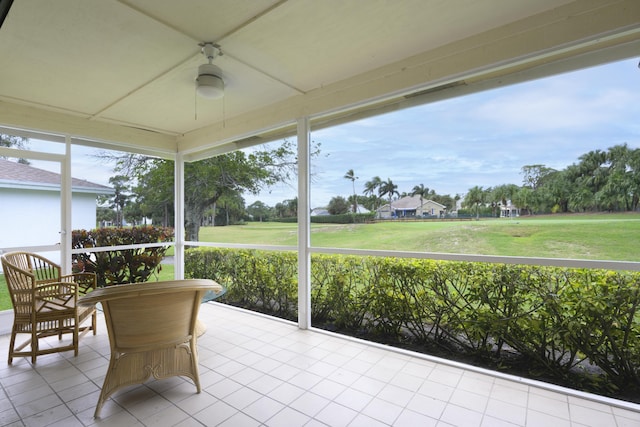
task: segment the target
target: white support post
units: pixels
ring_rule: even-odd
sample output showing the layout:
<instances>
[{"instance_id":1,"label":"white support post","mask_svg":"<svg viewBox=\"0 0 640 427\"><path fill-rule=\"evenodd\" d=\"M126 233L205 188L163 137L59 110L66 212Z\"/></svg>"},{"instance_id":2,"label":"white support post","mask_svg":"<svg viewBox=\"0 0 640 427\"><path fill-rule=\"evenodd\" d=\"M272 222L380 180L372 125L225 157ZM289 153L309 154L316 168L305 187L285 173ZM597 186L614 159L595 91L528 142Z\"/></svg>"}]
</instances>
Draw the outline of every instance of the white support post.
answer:
<instances>
[{"instance_id":1,"label":"white support post","mask_svg":"<svg viewBox=\"0 0 640 427\"><path fill-rule=\"evenodd\" d=\"M175 210L174 215L175 219L174 226L175 239L174 254L174 279L179 280L184 279L184 244L185 240L184 225L184 159L183 155L179 153L176 157L174 162L175 200Z\"/></svg>"},{"instance_id":2,"label":"white support post","mask_svg":"<svg viewBox=\"0 0 640 427\"><path fill-rule=\"evenodd\" d=\"M61 220L60 235L60 259L61 273L65 275L72 274L71 267L72 231L72 188L71 165L71 136L65 135L65 153L63 161L60 163L61 169L61 181L60 194L61 200L60 204L61 208L60 216Z\"/></svg>"},{"instance_id":3,"label":"white support post","mask_svg":"<svg viewBox=\"0 0 640 427\"><path fill-rule=\"evenodd\" d=\"M310 211L309 207L310 167L309 147L310 141L310 136L309 119L307 117L297 119L297 143L298 165L298 282L298 327L301 329L309 329L311 326L311 286L310 269L311 265L310 252Z\"/></svg>"}]
</instances>

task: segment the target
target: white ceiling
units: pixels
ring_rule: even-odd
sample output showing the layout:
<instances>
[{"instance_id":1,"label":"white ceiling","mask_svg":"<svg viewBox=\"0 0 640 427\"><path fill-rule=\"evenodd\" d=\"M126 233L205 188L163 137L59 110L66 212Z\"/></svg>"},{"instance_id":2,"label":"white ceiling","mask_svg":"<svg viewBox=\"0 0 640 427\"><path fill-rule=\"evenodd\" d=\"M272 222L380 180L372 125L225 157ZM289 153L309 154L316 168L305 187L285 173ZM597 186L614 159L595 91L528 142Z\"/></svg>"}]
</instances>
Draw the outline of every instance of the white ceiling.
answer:
<instances>
[{"instance_id":1,"label":"white ceiling","mask_svg":"<svg viewBox=\"0 0 640 427\"><path fill-rule=\"evenodd\" d=\"M638 42L640 30L640 2L633 0L372 0L54 0L15 0L0 31L0 126L21 127L156 148L162 151L193 150L226 142L276 127L289 126L298 117L359 108L462 78L480 80L607 48ZM198 65L206 62L197 44L206 41L218 43L223 54L213 62L222 69L226 86L223 100L207 100L195 96L195 81Z\"/></svg>"}]
</instances>

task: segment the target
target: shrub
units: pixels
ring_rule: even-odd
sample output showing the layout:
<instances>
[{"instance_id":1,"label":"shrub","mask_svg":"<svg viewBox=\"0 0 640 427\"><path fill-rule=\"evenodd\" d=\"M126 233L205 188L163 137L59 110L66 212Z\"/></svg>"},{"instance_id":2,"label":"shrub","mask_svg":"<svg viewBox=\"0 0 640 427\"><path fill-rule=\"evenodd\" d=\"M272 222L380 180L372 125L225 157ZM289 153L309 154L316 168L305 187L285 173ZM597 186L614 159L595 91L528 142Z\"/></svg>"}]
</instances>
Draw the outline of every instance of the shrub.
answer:
<instances>
[{"instance_id":1,"label":"shrub","mask_svg":"<svg viewBox=\"0 0 640 427\"><path fill-rule=\"evenodd\" d=\"M589 391L609 393L638 390L640 386L640 273L535 266L393 258L313 254L311 268L311 314L314 325L345 333L383 337L385 342L404 345L410 340L414 347L443 348L481 360L490 360L502 367L514 362L527 368L530 376L565 383L569 382ZM297 260L295 252L200 248L186 252L185 269L189 277L212 278L229 289L221 301L291 319L297 318Z\"/></svg>"},{"instance_id":2,"label":"shrub","mask_svg":"<svg viewBox=\"0 0 640 427\"><path fill-rule=\"evenodd\" d=\"M167 250L167 246L145 248L123 249L95 252L79 253L72 256L74 272L83 271L96 272L99 287L117 284L147 282L151 276L160 272L161 268L161 262ZM73 230L72 235L72 248L74 249L137 244L167 242L173 240L173 228L148 227L116 228L101 228L93 230Z\"/></svg>"}]
</instances>

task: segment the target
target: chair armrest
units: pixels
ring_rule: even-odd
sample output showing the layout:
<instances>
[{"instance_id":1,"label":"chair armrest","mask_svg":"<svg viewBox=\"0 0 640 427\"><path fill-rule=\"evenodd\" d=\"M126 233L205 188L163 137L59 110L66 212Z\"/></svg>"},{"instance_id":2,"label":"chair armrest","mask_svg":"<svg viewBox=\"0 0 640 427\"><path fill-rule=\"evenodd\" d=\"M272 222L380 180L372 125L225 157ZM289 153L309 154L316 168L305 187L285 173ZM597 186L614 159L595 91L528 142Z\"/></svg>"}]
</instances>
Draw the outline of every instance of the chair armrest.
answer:
<instances>
[{"instance_id":1,"label":"chair armrest","mask_svg":"<svg viewBox=\"0 0 640 427\"><path fill-rule=\"evenodd\" d=\"M79 273L75 273L68 275L61 276L60 279L61 282L70 283L75 283L78 287L78 291L79 295L84 295L91 291L96 289L97 285L97 274L90 272L81 272Z\"/></svg>"},{"instance_id":2,"label":"chair armrest","mask_svg":"<svg viewBox=\"0 0 640 427\"><path fill-rule=\"evenodd\" d=\"M49 283L36 284L34 291L35 295L34 296L36 300L45 300L49 301L53 300L68 301L72 298L76 303L78 296L78 285L73 282L49 282Z\"/></svg>"}]
</instances>

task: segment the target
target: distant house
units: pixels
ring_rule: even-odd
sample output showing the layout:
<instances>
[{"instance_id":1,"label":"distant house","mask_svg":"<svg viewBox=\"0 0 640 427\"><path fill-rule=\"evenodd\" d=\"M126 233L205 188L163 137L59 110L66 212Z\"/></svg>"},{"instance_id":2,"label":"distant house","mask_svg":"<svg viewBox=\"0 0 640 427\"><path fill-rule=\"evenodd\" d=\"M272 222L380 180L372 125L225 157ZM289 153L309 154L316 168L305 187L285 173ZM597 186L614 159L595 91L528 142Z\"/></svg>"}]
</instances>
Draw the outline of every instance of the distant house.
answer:
<instances>
[{"instance_id":1,"label":"distant house","mask_svg":"<svg viewBox=\"0 0 640 427\"><path fill-rule=\"evenodd\" d=\"M330 215L329 210L328 212L327 208L321 207L319 208L315 208L311 210L310 215L313 216L325 216Z\"/></svg>"},{"instance_id":2,"label":"distant house","mask_svg":"<svg viewBox=\"0 0 640 427\"><path fill-rule=\"evenodd\" d=\"M0 248L7 248L54 244L60 242L60 200L61 178L60 174L40 169L27 165L0 159ZM96 227L96 217L97 195L114 195L114 190L110 187L83 180L72 178L72 229L92 229Z\"/></svg>"},{"instance_id":3,"label":"distant house","mask_svg":"<svg viewBox=\"0 0 640 427\"><path fill-rule=\"evenodd\" d=\"M355 213L362 214L366 214L371 212L361 204L358 204L356 208L357 209ZM353 206L354 205L350 204L349 205L348 213L353 213Z\"/></svg>"},{"instance_id":4,"label":"distant house","mask_svg":"<svg viewBox=\"0 0 640 427\"><path fill-rule=\"evenodd\" d=\"M506 206L500 206L500 217L505 218L509 218L516 217L520 216L520 210L517 206L512 205L510 201L508 201Z\"/></svg>"},{"instance_id":5,"label":"distant house","mask_svg":"<svg viewBox=\"0 0 640 427\"><path fill-rule=\"evenodd\" d=\"M377 211L379 218L395 218L428 217L443 217L446 213L446 207L439 203L426 199L421 200L419 196L407 196L397 200L392 201L390 206L388 203L380 207Z\"/></svg>"},{"instance_id":6,"label":"distant house","mask_svg":"<svg viewBox=\"0 0 640 427\"><path fill-rule=\"evenodd\" d=\"M318 207L320 208L315 208L311 210L310 215L313 216L322 216L331 215L326 207ZM357 207L357 213L363 214L371 212L363 206L359 204ZM352 207L351 207L348 212L352 212Z\"/></svg>"}]
</instances>

